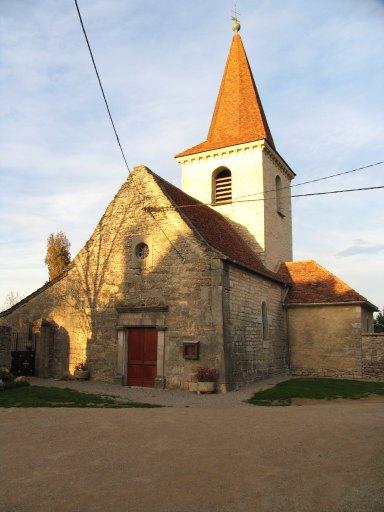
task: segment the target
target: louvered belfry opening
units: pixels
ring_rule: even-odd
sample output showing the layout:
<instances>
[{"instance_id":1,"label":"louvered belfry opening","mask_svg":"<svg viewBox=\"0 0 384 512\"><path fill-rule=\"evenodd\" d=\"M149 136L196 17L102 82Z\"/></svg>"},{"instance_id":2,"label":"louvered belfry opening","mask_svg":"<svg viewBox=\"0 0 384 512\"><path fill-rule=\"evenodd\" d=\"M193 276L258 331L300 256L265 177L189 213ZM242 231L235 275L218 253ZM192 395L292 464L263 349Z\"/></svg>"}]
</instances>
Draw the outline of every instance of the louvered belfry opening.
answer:
<instances>
[{"instance_id":1,"label":"louvered belfry opening","mask_svg":"<svg viewBox=\"0 0 384 512\"><path fill-rule=\"evenodd\" d=\"M232 199L232 188L231 171L228 169L223 169L217 174L214 180L214 203L218 204L230 202Z\"/></svg>"}]
</instances>

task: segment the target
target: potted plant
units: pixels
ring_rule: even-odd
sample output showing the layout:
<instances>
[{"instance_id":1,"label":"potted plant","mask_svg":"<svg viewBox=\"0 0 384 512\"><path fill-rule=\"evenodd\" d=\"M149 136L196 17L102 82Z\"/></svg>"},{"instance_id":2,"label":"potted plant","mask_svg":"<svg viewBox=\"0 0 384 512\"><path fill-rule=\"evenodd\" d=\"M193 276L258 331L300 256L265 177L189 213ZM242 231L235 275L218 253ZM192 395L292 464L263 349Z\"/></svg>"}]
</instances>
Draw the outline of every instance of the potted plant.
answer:
<instances>
[{"instance_id":1,"label":"potted plant","mask_svg":"<svg viewBox=\"0 0 384 512\"><path fill-rule=\"evenodd\" d=\"M199 367L196 373L197 383L197 392L207 394L214 393L216 386L216 382L218 378L218 371L213 368Z\"/></svg>"},{"instance_id":2,"label":"potted plant","mask_svg":"<svg viewBox=\"0 0 384 512\"><path fill-rule=\"evenodd\" d=\"M0 389L5 390L6 388L11 386L14 380L14 376L13 375L7 367L1 367L0 370Z\"/></svg>"},{"instance_id":3,"label":"potted plant","mask_svg":"<svg viewBox=\"0 0 384 512\"><path fill-rule=\"evenodd\" d=\"M28 386L29 384L25 376L21 376L15 377L11 372L9 368L5 367L0 367L0 390L12 389L12 388L24 386Z\"/></svg>"},{"instance_id":4,"label":"potted plant","mask_svg":"<svg viewBox=\"0 0 384 512\"><path fill-rule=\"evenodd\" d=\"M75 378L79 380L88 380L90 375L90 374L89 370L87 366L84 362L80 362L82 363L77 364L75 368L74 375Z\"/></svg>"}]
</instances>

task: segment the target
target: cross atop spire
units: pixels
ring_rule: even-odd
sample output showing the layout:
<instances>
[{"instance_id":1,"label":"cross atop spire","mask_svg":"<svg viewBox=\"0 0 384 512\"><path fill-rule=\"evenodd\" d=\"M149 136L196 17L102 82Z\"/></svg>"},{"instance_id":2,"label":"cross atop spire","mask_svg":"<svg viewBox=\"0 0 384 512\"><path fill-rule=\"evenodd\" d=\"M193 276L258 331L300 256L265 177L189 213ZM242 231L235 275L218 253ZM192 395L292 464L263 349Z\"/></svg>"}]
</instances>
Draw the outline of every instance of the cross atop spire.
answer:
<instances>
[{"instance_id":1,"label":"cross atop spire","mask_svg":"<svg viewBox=\"0 0 384 512\"><path fill-rule=\"evenodd\" d=\"M233 15L232 17L233 23L232 27L234 32L237 33L240 31L241 27L238 16L241 14L238 12L237 11L237 3L235 0L234 4L234 8L232 11Z\"/></svg>"},{"instance_id":2,"label":"cross atop spire","mask_svg":"<svg viewBox=\"0 0 384 512\"><path fill-rule=\"evenodd\" d=\"M235 31L230 49L208 135L206 141L177 155L179 157L264 139L268 142L271 147L275 148L272 136L266 118L240 34L237 32L240 28Z\"/></svg>"}]
</instances>

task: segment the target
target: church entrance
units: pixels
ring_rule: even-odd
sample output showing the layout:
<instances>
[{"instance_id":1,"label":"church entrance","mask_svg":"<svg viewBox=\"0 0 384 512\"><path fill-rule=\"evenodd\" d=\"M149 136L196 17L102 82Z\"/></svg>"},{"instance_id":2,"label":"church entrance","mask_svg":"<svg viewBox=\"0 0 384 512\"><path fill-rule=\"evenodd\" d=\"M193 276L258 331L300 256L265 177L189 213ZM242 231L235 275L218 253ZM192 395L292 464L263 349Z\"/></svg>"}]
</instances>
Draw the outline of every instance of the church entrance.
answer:
<instances>
[{"instance_id":1,"label":"church entrance","mask_svg":"<svg viewBox=\"0 0 384 512\"><path fill-rule=\"evenodd\" d=\"M156 328L130 328L128 331L128 346L127 369L127 386L154 387L155 381L157 374L157 344L158 334Z\"/></svg>"}]
</instances>

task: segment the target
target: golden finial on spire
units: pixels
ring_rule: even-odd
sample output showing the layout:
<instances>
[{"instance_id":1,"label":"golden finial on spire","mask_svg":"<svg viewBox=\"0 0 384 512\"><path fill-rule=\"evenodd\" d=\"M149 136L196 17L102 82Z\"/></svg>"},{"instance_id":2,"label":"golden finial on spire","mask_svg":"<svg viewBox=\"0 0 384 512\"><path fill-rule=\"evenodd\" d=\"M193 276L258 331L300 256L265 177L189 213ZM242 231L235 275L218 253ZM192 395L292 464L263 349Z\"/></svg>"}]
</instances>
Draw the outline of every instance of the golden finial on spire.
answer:
<instances>
[{"instance_id":1,"label":"golden finial on spire","mask_svg":"<svg viewBox=\"0 0 384 512\"><path fill-rule=\"evenodd\" d=\"M237 3L235 0L234 5L233 14L232 18L233 22L232 28L235 33L237 33L240 31L241 27L238 17L240 13L237 12Z\"/></svg>"}]
</instances>

